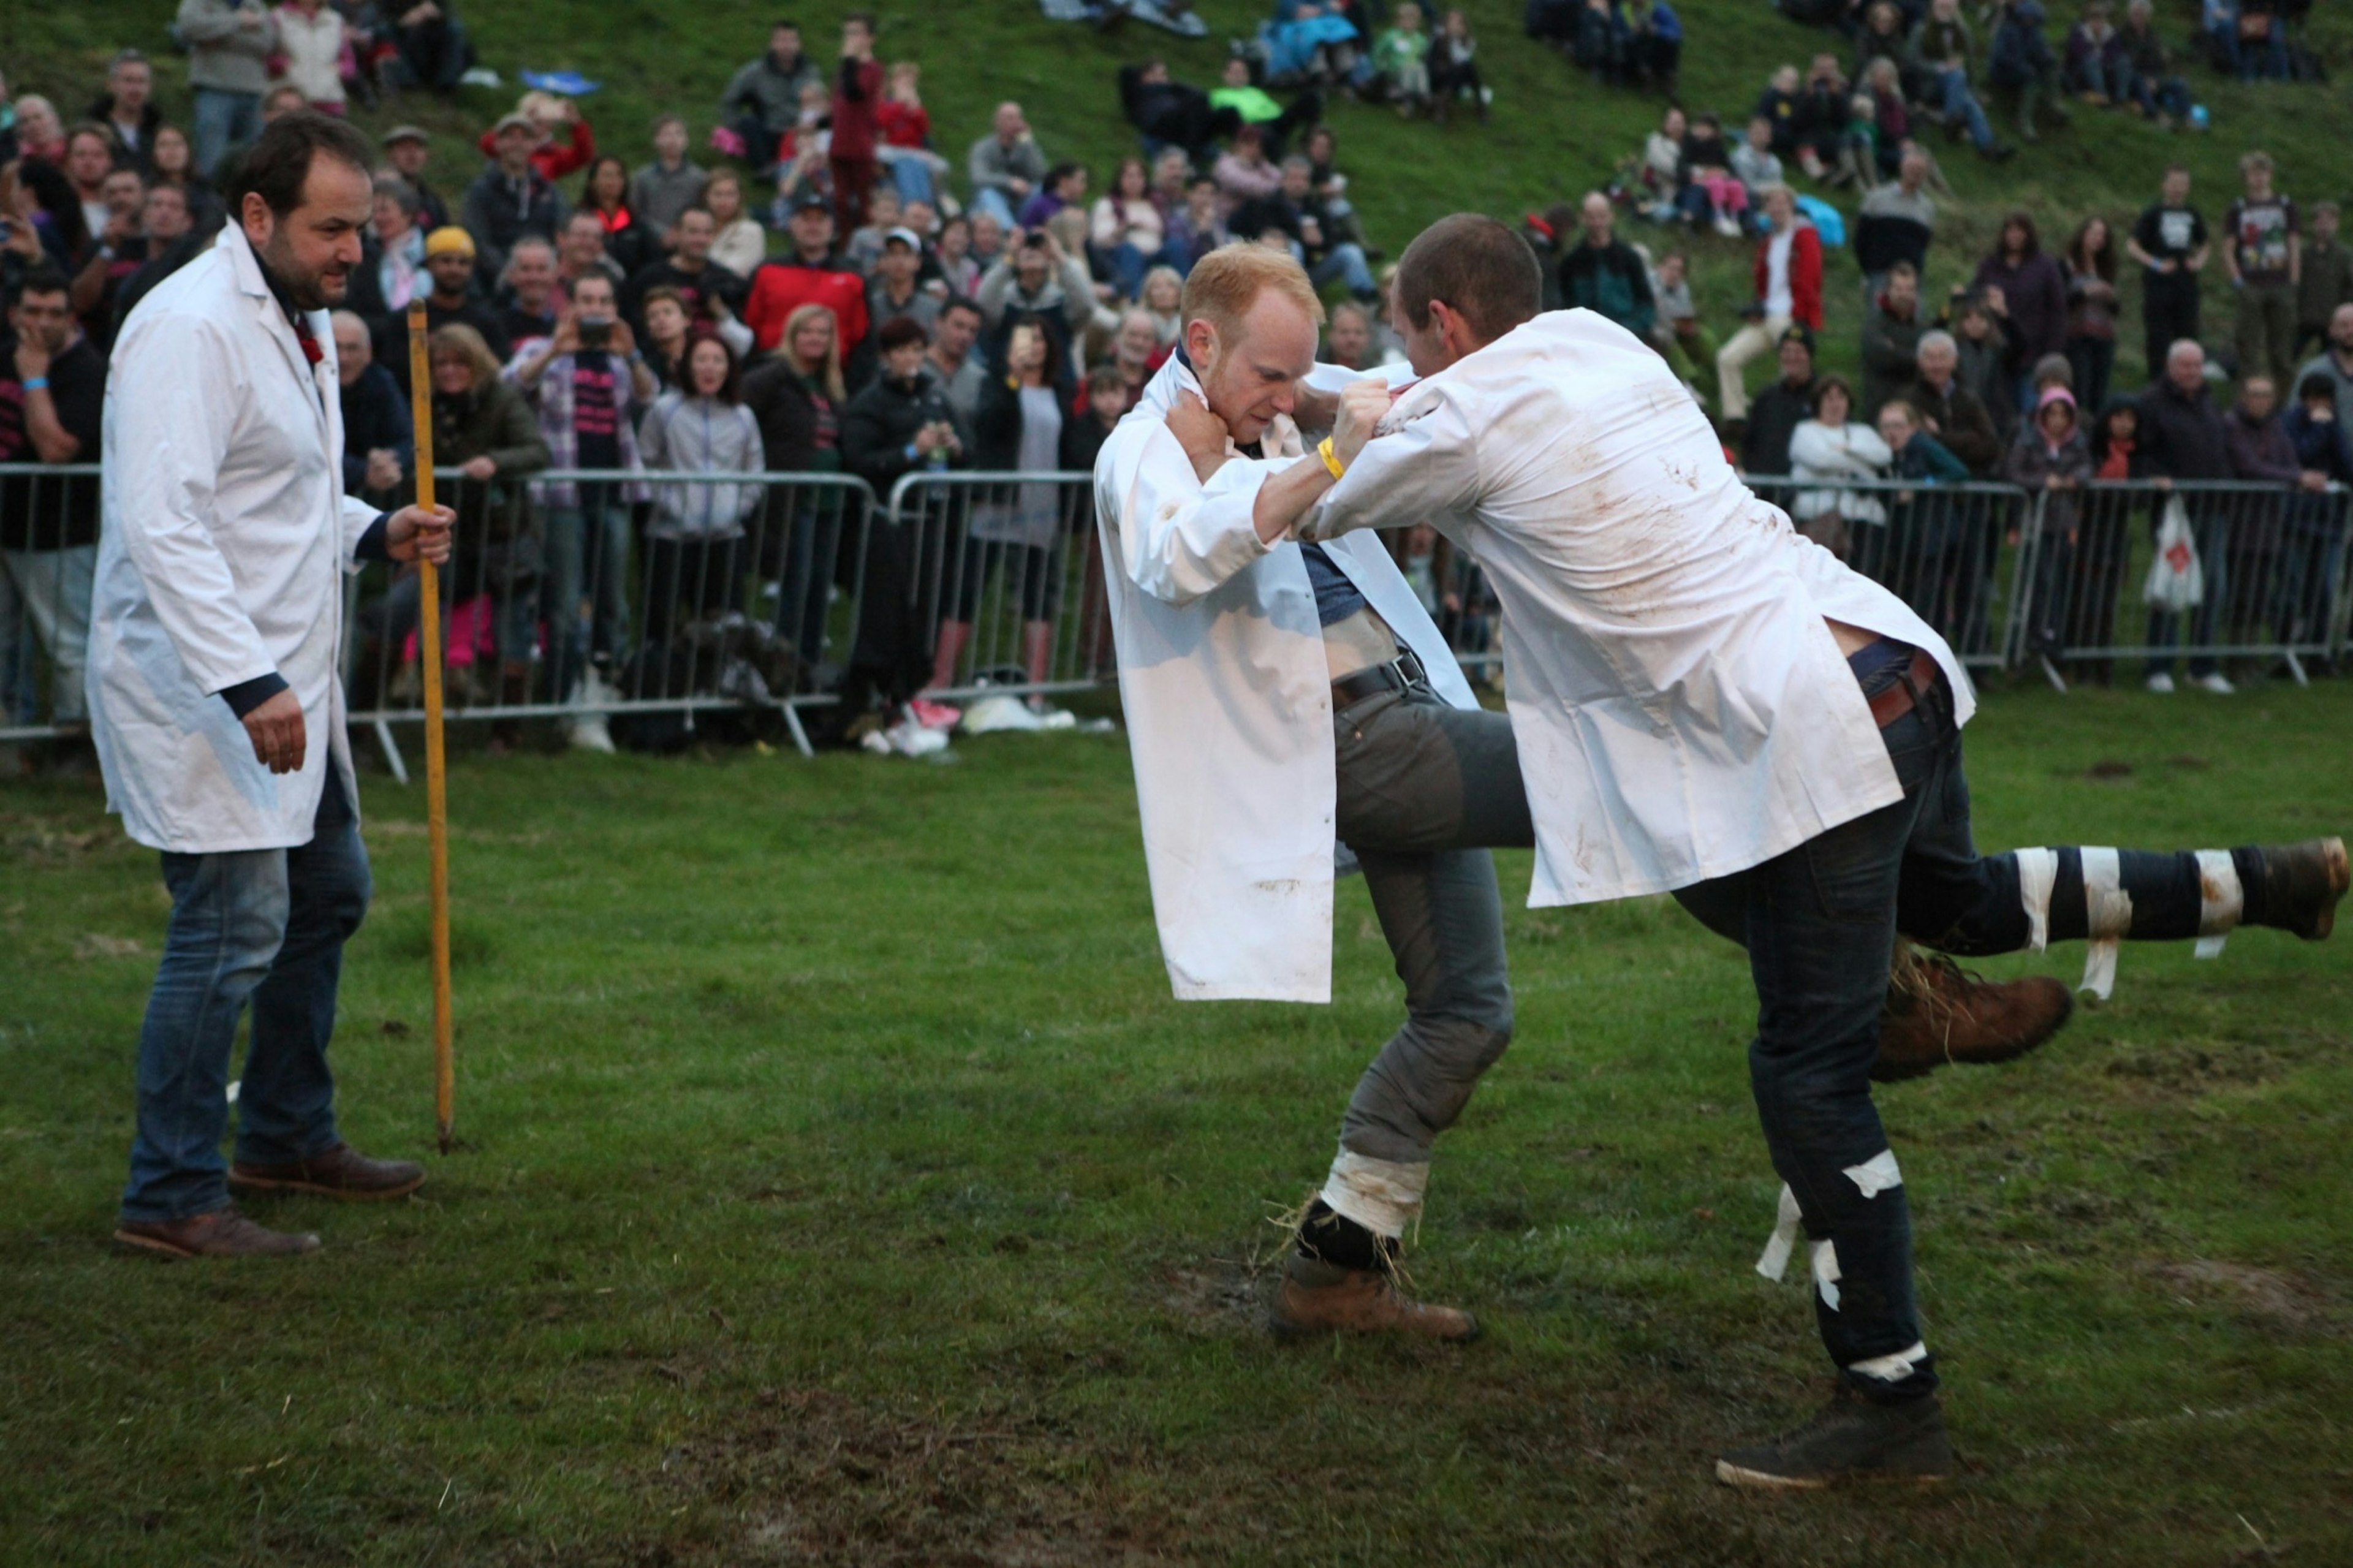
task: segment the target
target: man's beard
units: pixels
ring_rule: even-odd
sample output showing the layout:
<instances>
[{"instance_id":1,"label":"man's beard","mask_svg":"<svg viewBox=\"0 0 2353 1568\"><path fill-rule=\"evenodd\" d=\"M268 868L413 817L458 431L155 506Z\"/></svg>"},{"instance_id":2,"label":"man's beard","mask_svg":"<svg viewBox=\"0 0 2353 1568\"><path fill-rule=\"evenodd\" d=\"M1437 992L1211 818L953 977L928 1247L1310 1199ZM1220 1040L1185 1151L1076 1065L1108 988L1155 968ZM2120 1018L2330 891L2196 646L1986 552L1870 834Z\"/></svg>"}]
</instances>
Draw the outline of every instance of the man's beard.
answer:
<instances>
[{"instance_id":1,"label":"man's beard","mask_svg":"<svg viewBox=\"0 0 2353 1568\"><path fill-rule=\"evenodd\" d=\"M274 236L259 253L260 263L284 288L296 305L304 311L330 310L343 304L348 289L349 272L304 271L281 236Z\"/></svg>"}]
</instances>

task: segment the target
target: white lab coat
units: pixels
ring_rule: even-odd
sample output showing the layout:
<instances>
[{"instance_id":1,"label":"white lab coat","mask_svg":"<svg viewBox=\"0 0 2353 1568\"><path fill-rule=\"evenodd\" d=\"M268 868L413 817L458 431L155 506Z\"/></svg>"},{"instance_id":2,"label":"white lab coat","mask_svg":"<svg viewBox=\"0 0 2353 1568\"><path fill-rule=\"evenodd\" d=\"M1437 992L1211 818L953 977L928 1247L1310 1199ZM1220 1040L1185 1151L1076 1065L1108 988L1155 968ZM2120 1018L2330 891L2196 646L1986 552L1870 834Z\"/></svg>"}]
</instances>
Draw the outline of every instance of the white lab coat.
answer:
<instances>
[{"instance_id":1,"label":"white lab coat","mask_svg":"<svg viewBox=\"0 0 2353 1568\"><path fill-rule=\"evenodd\" d=\"M1902 795L1862 692L1823 617L1918 646L1941 664L1963 721L1974 709L1972 688L1950 648L1901 601L1803 537L1738 480L1703 416L1655 352L1598 313L1577 310L1543 314L1403 394L1346 474L1301 522L1306 537L1429 520L1479 560L1501 599L1509 703L1538 847L1530 905L1577 903L1663 891L1748 868Z\"/></svg>"},{"instance_id":2,"label":"white lab coat","mask_svg":"<svg viewBox=\"0 0 2353 1568\"><path fill-rule=\"evenodd\" d=\"M1104 445L1095 468L1098 518L1155 919L1176 997L1329 1002L1336 793L1330 679L1312 588L1299 546L1259 540L1251 514L1259 485L1302 452L1295 426L1280 418L1262 440L1269 460L1230 462L1204 488L1164 417L1179 389L1199 395L1191 372L1172 356ZM1402 641L1419 656L1439 694L1461 708L1477 704L1442 637L1376 536L1367 533L1334 542L1328 553Z\"/></svg>"},{"instance_id":3,"label":"white lab coat","mask_svg":"<svg viewBox=\"0 0 2353 1568\"><path fill-rule=\"evenodd\" d=\"M87 671L92 731L113 809L134 841L165 851L201 853L289 847L308 843L328 767L337 771L355 807L339 674L343 572L378 510L343 493L340 396L327 312L309 314L323 361L310 365L240 227L232 220L213 247L152 291L131 314L114 350L103 415L102 523ZM301 701L308 747L301 771L275 776L255 759L247 732L218 691L277 671Z\"/></svg>"}]
</instances>

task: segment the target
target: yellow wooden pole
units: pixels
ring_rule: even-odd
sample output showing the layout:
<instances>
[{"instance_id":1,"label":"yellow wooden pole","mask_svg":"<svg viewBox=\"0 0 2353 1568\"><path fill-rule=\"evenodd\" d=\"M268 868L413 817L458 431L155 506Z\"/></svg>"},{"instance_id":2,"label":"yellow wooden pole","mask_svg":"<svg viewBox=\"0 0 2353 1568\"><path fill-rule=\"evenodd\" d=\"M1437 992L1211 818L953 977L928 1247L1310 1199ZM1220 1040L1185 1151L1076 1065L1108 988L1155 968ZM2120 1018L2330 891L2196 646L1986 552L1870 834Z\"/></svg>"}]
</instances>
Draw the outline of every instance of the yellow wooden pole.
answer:
<instances>
[{"instance_id":1,"label":"yellow wooden pole","mask_svg":"<svg viewBox=\"0 0 2353 1568\"><path fill-rule=\"evenodd\" d=\"M443 722L443 664L438 569L431 562L420 560L420 653L423 673L429 882L430 951L437 1122L439 1150L446 1154L453 1147L454 1079L445 761ZM432 440L432 391L425 301L419 297L407 306L417 506L430 509L435 503Z\"/></svg>"}]
</instances>

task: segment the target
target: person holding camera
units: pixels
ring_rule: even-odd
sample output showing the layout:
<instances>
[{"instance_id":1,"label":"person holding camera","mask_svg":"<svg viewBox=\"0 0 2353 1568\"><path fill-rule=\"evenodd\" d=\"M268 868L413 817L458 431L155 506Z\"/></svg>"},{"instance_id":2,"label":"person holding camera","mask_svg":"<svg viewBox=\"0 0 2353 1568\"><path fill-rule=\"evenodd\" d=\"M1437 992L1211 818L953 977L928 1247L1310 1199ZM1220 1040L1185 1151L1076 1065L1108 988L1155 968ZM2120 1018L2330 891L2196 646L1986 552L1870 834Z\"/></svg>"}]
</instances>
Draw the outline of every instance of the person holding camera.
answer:
<instances>
[{"instance_id":1,"label":"person holding camera","mask_svg":"<svg viewBox=\"0 0 2353 1568\"><path fill-rule=\"evenodd\" d=\"M608 277L587 274L575 281L571 307L560 314L553 335L522 343L503 374L533 408L554 469L641 471L634 426L660 388L628 323L619 318L616 290ZM550 629L554 691L560 700L595 700L603 683L587 661L608 667L626 657L630 502L646 499L642 487L592 480L552 480L534 488L546 520L543 613ZM570 741L585 750L613 750L603 715L589 712L574 720Z\"/></svg>"}]
</instances>

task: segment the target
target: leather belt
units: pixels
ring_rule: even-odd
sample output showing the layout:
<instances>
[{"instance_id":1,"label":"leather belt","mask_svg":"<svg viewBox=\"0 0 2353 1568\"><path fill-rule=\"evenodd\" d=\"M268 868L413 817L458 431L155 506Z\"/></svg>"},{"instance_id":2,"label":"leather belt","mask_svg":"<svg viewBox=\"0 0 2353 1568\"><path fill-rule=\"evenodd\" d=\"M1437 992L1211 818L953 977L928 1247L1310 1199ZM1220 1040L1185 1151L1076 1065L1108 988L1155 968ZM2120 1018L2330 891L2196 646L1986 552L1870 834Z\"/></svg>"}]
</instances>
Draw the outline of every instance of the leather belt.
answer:
<instances>
[{"instance_id":1,"label":"leather belt","mask_svg":"<svg viewBox=\"0 0 2353 1568\"><path fill-rule=\"evenodd\" d=\"M1916 649L1898 681L1869 698L1869 708L1876 727L1883 729L1914 710L1942 679L1941 668L1929 653Z\"/></svg>"},{"instance_id":2,"label":"leather belt","mask_svg":"<svg viewBox=\"0 0 2353 1568\"><path fill-rule=\"evenodd\" d=\"M1332 682L1333 698L1335 711L1371 697L1427 683L1426 670L1418 657L1411 650L1405 650L1396 659L1363 668Z\"/></svg>"}]
</instances>

